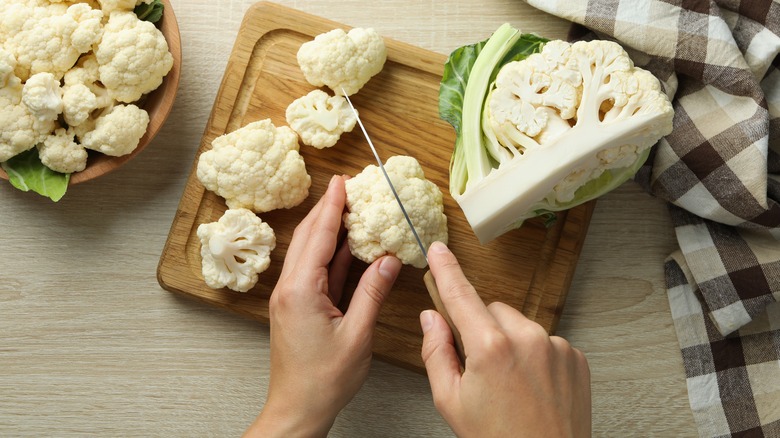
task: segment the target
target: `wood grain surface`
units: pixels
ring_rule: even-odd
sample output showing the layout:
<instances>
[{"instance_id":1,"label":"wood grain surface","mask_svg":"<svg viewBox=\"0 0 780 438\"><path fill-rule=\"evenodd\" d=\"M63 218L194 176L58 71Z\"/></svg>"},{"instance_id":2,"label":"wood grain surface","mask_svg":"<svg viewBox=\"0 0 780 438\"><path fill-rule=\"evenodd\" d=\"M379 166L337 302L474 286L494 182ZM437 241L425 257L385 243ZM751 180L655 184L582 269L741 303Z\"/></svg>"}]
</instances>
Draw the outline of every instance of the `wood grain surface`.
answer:
<instances>
[{"instance_id":1,"label":"wood grain surface","mask_svg":"<svg viewBox=\"0 0 780 438\"><path fill-rule=\"evenodd\" d=\"M455 139L453 128L438 117L438 87L447 57L387 38L388 59L382 72L370 80L352 99L383 160L395 155L411 155L422 164L427 178L443 190L451 250L457 255L465 273L486 302L501 301L516 307L551 332L555 329L587 230L593 203L561 213L555 225L547 229L540 220L527 221L521 229L506 234L487 245L479 244L460 209L448 192L448 167ZM300 150L313 181L309 197L298 207L259 214L274 229L277 239L270 268L261 275L257 286L247 294L208 288L201 274L200 241L196 234L199 224L217 221L227 208L221 197L204 189L195 174L195 163L162 254L157 276L163 288L187 294L262 321L268 322L268 299L279 276L294 229L322 195L333 174L355 175L375 161L360 131L356 129L342 137L335 147L319 150L304 145ZM314 89L303 77L295 57L299 47L316 36L344 25L272 3L259 2L248 10L239 32L198 153L211 149L212 139L257 120L268 118L277 126L286 126L285 109L292 101ZM425 371L420 355L422 339L418 316L422 310L434 307L423 283L423 270L405 266L378 318L374 347L376 357L421 372ZM344 290L355 289L366 264L356 261L351 270Z\"/></svg>"},{"instance_id":2,"label":"wood grain surface","mask_svg":"<svg viewBox=\"0 0 780 438\"><path fill-rule=\"evenodd\" d=\"M71 187L59 204L0 184L0 232L3 250L0 265L0 437L107 437L238 437L263 406L269 378L269 335L267 325L159 288L156 269L243 18L254 0L171 0L181 32L182 63L180 88L171 115L149 147L128 163L104 177ZM556 333L586 353L592 373L593 437L697 437L688 402L685 375L664 286L663 261L677 247L666 205L629 182L598 200ZM347 0L279 0L284 5L351 26L376 28L382 35L442 54L484 38L505 22L551 38L565 38L569 24L536 10L520 0L449 0L397 0L382 2ZM454 437L433 406L426 376L377 360L358 396L341 412L329 436L336 438Z\"/></svg>"}]
</instances>

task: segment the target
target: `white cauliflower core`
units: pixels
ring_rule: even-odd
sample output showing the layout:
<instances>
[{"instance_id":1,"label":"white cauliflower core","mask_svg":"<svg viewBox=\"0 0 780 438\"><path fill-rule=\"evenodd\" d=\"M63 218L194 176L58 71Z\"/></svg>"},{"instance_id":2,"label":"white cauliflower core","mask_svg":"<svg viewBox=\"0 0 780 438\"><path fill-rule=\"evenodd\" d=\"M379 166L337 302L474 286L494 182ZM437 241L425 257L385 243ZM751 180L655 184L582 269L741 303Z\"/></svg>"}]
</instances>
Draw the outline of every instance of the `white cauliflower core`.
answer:
<instances>
[{"instance_id":1,"label":"white cauliflower core","mask_svg":"<svg viewBox=\"0 0 780 438\"><path fill-rule=\"evenodd\" d=\"M172 68L173 58L168 49L167 43L162 33L152 23L140 20L133 12L118 11L111 14L105 27L103 37L95 53L99 68L100 81L105 85L112 97L121 102L134 102L143 95L159 87L164 77Z\"/></svg>"},{"instance_id":2,"label":"white cauliflower core","mask_svg":"<svg viewBox=\"0 0 780 438\"><path fill-rule=\"evenodd\" d=\"M258 274L263 272L270 266L270 254L276 246L275 234L269 225L265 223L251 211L247 209L231 209L226 211L217 222L202 224L198 227L197 234L201 242L202 274L207 285L214 289L226 287L239 292L245 292L254 287L258 280Z\"/></svg>"},{"instance_id":3,"label":"white cauliflower core","mask_svg":"<svg viewBox=\"0 0 780 438\"><path fill-rule=\"evenodd\" d=\"M424 268L428 264L379 166L369 165L361 173L346 181L346 200L348 211L343 217L345 226L348 231L347 238L351 253L359 259L369 263L386 254L396 255L403 263L419 268ZM384 166L421 240L426 248L435 241L448 242L447 219L443 211L443 200L441 192L435 184L425 179L423 170L415 158L406 156L393 156L387 160Z\"/></svg>"},{"instance_id":4,"label":"white cauliflower core","mask_svg":"<svg viewBox=\"0 0 780 438\"><path fill-rule=\"evenodd\" d=\"M216 138L212 143L212 149L201 154L198 160L197 176L205 188L224 198L229 208L247 208L259 213L281 208L291 208L298 205L308 196L311 179L306 170L303 158L298 152L299 148L297 135L288 126L275 127L269 119L249 123L240 129Z\"/></svg>"},{"instance_id":5,"label":"white cauliflower core","mask_svg":"<svg viewBox=\"0 0 780 438\"><path fill-rule=\"evenodd\" d=\"M359 91L369 80L373 76L381 72L387 57L387 50L382 38L373 28L353 28L348 33L341 29L336 29L316 36L314 40L302 44L297 54L298 63L307 81L316 87L327 86L337 95L351 95Z\"/></svg>"},{"instance_id":6,"label":"white cauliflower core","mask_svg":"<svg viewBox=\"0 0 780 438\"><path fill-rule=\"evenodd\" d=\"M328 148L336 144L342 133L351 131L355 126L357 119L343 96L330 96L320 89L312 91L306 95L293 101L286 109L286 119L291 128L300 136L303 143L318 149Z\"/></svg>"}]
</instances>

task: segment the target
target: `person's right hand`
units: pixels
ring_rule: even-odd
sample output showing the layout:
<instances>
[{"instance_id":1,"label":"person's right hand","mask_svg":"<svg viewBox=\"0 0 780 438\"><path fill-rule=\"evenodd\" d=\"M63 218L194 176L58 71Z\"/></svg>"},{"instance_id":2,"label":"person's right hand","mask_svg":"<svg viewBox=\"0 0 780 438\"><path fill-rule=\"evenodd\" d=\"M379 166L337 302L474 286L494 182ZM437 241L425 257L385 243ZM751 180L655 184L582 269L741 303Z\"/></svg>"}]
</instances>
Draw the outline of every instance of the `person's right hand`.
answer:
<instances>
[{"instance_id":1,"label":"person's right hand","mask_svg":"<svg viewBox=\"0 0 780 438\"><path fill-rule=\"evenodd\" d=\"M562 338L548 335L542 327L508 305L496 302L486 306L464 275L455 257L444 244L437 242L430 246L428 260L443 302L454 324L461 333L466 359L462 373L449 327L441 315L433 310L426 310L420 316L424 336L422 352L437 409L459 437L585 437L591 434L591 403L589 367L583 354Z\"/></svg>"}]
</instances>

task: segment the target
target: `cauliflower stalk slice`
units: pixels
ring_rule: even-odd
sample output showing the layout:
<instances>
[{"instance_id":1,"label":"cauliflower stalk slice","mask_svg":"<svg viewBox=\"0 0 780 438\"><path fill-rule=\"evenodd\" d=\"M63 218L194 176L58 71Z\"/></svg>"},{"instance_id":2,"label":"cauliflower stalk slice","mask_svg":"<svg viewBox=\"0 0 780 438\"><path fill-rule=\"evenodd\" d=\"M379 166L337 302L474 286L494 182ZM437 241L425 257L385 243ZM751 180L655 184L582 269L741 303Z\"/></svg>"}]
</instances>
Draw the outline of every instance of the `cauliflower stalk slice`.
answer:
<instances>
[{"instance_id":1,"label":"cauliflower stalk slice","mask_svg":"<svg viewBox=\"0 0 780 438\"><path fill-rule=\"evenodd\" d=\"M377 165L369 165L362 172L346 181L346 202L348 211L343 218L347 233L348 244L353 255L360 260L369 263L386 254L396 255L403 263L419 268L425 267L427 262L383 174ZM403 156L393 156L387 160L384 166L425 248L435 241L448 242L447 218L443 211L443 200L441 192L435 184L425 179L422 167L413 157Z\"/></svg>"},{"instance_id":2,"label":"cauliflower stalk slice","mask_svg":"<svg viewBox=\"0 0 780 438\"><path fill-rule=\"evenodd\" d=\"M522 224L526 219L567 209L601 196L631 178L646 160L653 145L672 130L673 108L653 74L634 66L626 51L616 43L605 41L576 42L550 41L521 33L507 24L500 27L489 40L453 53L448 62L448 69L440 89L440 115L455 127L458 135L450 167L450 190L480 241L485 243ZM458 82L456 76L467 79Z\"/></svg>"},{"instance_id":3,"label":"cauliflower stalk slice","mask_svg":"<svg viewBox=\"0 0 780 438\"><path fill-rule=\"evenodd\" d=\"M256 284L260 274L270 266L270 253L274 250L276 243L275 234L271 227L248 209L228 209L218 221L199 225L197 233L201 243L202 273L207 286L217 289L225 287L238 292L246 292Z\"/></svg>"},{"instance_id":4,"label":"cauliflower stalk slice","mask_svg":"<svg viewBox=\"0 0 780 438\"><path fill-rule=\"evenodd\" d=\"M324 91L318 89L312 91L306 95L293 101L286 109L286 119L290 127L300 136L303 143L318 149L328 148L336 144L342 133L351 131L355 126L357 119L342 95L330 96Z\"/></svg>"}]
</instances>

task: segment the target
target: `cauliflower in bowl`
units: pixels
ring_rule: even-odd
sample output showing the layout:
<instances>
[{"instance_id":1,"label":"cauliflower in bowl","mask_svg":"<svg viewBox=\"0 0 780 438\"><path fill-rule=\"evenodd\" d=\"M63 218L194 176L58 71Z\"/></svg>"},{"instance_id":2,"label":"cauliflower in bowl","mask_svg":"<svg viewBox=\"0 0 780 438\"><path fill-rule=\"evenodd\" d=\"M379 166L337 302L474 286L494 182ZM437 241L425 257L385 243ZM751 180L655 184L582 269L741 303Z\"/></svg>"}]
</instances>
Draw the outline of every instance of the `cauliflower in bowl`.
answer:
<instances>
[{"instance_id":1,"label":"cauliflower in bowl","mask_svg":"<svg viewBox=\"0 0 780 438\"><path fill-rule=\"evenodd\" d=\"M348 211L343 217L347 233L348 244L353 255L364 262L370 263L386 254L396 255L403 263L419 268L424 268L427 263L380 168L374 165L369 165L361 173L346 181L346 201ZM407 156L393 156L387 160L384 166L423 244L427 247L435 241L448 242L447 218L443 211L443 199L441 191L433 182L426 180L422 168L415 158Z\"/></svg>"},{"instance_id":2,"label":"cauliflower in bowl","mask_svg":"<svg viewBox=\"0 0 780 438\"><path fill-rule=\"evenodd\" d=\"M197 176L205 188L224 198L229 208L246 208L259 213L282 208L291 208L301 203L308 195L311 179L307 172L303 158L299 153L298 137L293 130L286 126L275 127L269 119L249 123L243 127L213 140L211 149L201 154L198 160Z\"/></svg>"},{"instance_id":3,"label":"cauliflower in bowl","mask_svg":"<svg viewBox=\"0 0 780 438\"><path fill-rule=\"evenodd\" d=\"M246 292L256 284L260 274L270 266L270 254L276 246L275 234L271 227L248 209L232 209L226 211L218 221L199 225L197 233L201 243L202 273L208 286L215 289L226 287L237 292Z\"/></svg>"}]
</instances>

